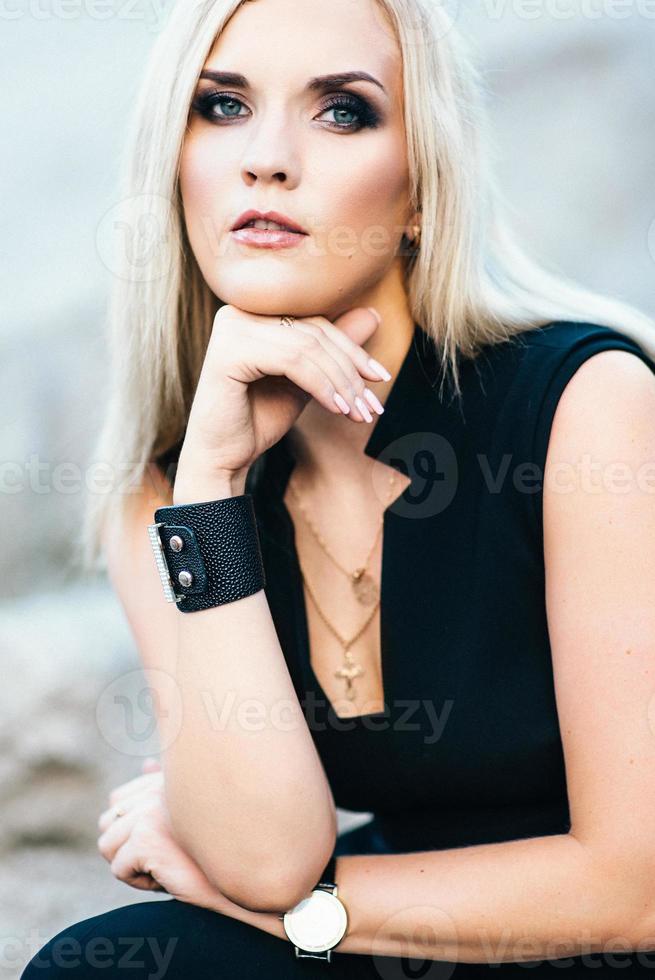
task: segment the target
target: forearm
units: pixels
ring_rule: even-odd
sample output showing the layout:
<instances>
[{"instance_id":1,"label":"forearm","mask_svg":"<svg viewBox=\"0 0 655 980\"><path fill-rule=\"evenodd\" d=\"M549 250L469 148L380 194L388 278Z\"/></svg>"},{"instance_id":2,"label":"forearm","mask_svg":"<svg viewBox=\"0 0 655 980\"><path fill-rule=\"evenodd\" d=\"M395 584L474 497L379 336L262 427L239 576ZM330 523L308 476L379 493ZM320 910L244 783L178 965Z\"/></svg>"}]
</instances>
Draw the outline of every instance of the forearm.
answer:
<instances>
[{"instance_id":1,"label":"forearm","mask_svg":"<svg viewBox=\"0 0 655 980\"><path fill-rule=\"evenodd\" d=\"M286 665L263 589L250 596L202 611L179 616L175 678L180 701L180 720L164 754L166 796L176 837L219 889L239 903L255 908L259 898L293 904L299 892L311 890L334 846L337 824L334 801ZM216 499L243 492L243 486L233 484L196 487L196 500ZM176 502L191 502L192 494L176 485Z\"/></svg>"},{"instance_id":2,"label":"forearm","mask_svg":"<svg viewBox=\"0 0 655 980\"><path fill-rule=\"evenodd\" d=\"M638 940L642 896L629 873L600 866L573 836L564 834L443 850L390 855L343 856L337 859L336 879L341 897L349 913L349 928L336 950L348 953L479 963L515 962L575 956L596 951L629 951ZM651 929L650 942L655 945Z\"/></svg>"}]
</instances>

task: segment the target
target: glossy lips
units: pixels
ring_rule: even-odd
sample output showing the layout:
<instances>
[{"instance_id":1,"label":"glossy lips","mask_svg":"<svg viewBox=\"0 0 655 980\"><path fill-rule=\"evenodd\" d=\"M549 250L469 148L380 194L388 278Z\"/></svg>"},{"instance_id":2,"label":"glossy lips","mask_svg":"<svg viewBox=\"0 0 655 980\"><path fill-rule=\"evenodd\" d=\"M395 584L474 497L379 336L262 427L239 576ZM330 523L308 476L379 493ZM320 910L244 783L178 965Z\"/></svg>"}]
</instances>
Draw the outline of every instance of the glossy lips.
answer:
<instances>
[{"instance_id":1,"label":"glossy lips","mask_svg":"<svg viewBox=\"0 0 655 980\"><path fill-rule=\"evenodd\" d=\"M245 244L267 248L283 248L298 244L307 234L298 224L288 217L275 211L261 212L254 210L248 210L238 217L232 228L231 233L236 240ZM265 229L253 227L242 227L251 220L262 220L275 222L286 227L279 229Z\"/></svg>"}]
</instances>

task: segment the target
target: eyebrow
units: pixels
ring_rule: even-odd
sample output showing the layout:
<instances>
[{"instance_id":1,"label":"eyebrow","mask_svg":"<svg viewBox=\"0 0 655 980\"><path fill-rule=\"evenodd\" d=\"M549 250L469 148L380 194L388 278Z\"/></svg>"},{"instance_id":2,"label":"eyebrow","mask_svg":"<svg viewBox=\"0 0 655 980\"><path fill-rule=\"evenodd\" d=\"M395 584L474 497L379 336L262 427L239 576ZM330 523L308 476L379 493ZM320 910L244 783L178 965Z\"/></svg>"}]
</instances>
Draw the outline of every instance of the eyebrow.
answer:
<instances>
[{"instance_id":1,"label":"eyebrow","mask_svg":"<svg viewBox=\"0 0 655 980\"><path fill-rule=\"evenodd\" d=\"M347 71L349 72L336 73L312 77L305 87L307 91L322 91L341 86L354 81L366 81L374 84L387 94L384 85L373 76L364 71ZM245 76L239 73L206 69L200 73L200 79L208 79L221 84L248 89L250 86Z\"/></svg>"}]
</instances>

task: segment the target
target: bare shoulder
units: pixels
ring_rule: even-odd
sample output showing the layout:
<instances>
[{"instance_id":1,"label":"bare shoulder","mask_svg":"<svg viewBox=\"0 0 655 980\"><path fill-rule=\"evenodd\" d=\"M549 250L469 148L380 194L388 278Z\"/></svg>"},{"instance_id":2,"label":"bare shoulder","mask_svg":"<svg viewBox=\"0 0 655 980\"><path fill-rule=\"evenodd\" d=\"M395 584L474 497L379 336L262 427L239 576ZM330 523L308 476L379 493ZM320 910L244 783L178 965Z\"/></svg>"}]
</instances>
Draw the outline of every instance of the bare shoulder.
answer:
<instances>
[{"instance_id":1,"label":"bare shoulder","mask_svg":"<svg viewBox=\"0 0 655 980\"><path fill-rule=\"evenodd\" d=\"M608 350L595 353L578 368L566 385L557 405L551 430L544 474L544 537L546 561L558 530L564 531L568 524L582 529L593 514L598 522L610 521L632 501L634 510L645 514L655 501L655 374L641 358L627 351Z\"/></svg>"},{"instance_id":2,"label":"bare shoulder","mask_svg":"<svg viewBox=\"0 0 655 980\"><path fill-rule=\"evenodd\" d=\"M577 431L582 434L583 427L590 426L586 433L592 439L594 430L603 431L603 423L614 421L617 426L629 423L647 425L655 400L655 372L636 354L623 350L611 349L598 352L589 357L575 372L566 385L558 403L553 423L549 450L557 447L573 432Z\"/></svg>"}]
</instances>

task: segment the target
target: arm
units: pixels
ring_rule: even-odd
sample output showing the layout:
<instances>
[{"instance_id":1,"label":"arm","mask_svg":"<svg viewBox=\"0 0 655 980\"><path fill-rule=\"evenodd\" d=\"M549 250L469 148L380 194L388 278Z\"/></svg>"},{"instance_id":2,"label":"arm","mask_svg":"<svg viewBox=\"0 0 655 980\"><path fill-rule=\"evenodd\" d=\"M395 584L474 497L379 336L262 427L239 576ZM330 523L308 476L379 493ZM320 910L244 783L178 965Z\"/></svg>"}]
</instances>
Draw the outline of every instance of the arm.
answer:
<instances>
[{"instance_id":1,"label":"arm","mask_svg":"<svg viewBox=\"0 0 655 980\"><path fill-rule=\"evenodd\" d=\"M443 850L394 855L341 856L337 859L336 874L340 897L348 910L349 928L336 950L348 953L482 963L497 963L576 956L600 950L634 950L637 945L636 911L642 912L645 897L644 874L636 875L621 860L600 862L572 833ZM655 930L638 934L650 937L650 948L655 949Z\"/></svg>"},{"instance_id":2,"label":"arm","mask_svg":"<svg viewBox=\"0 0 655 980\"><path fill-rule=\"evenodd\" d=\"M565 758L571 818L570 833L439 851L397 855L343 856L336 862L339 893L349 911L350 929L337 949L348 952L481 962L500 962L564 957L596 950L655 950L655 820L655 420L655 379L644 363L625 351L606 351L592 356L575 373L559 401L550 437L544 482L544 540L547 610L559 719ZM587 457L597 469L592 484L578 463Z\"/></svg>"},{"instance_id":3,"label":"arm","mask_svg":"<svg viewBox=\"0 0 655 980\"><path fill-rule=\"evenodd\" d=\"M336 836L336 814L333 799L291 681L263 590L247 598L186 616L164 601L146 531L157 506L178 502L161 472L151 465L144 485L131 501L122 533L109 535L105 543L110 578L126 612L155 701L164 768L175 769L175 780L165 777L176 841L202 868L209 880L238 905L256 910L260 898L267 909L287 909L311 890L332 851ZM203 488L197 483L200 499L218 498L243 489L215 484ZM192 492L182 491L187 502Z\"/></svg>"},{"instance_id":4,"label":"arm","mask_svg":"<svg viewBox=\"0 0 655 980\"><path fill-rule=\"evenodd\" d=\"M335 806L326 776L299 704L279 642L264 590L250 596L190 615L177 615L177 660L175 674L182 697L183 725L165 754L165 768L176 770L175 780L168 783L168 801L182 841L223 893L239 904L256 909L289 908L313 887L335 846L337 825ZM197 479L190 486L175 484L174 503L186 503L243 494L245 480L225 484ZM216 792L210 793L203 773L212 772ZM215 840L230 842L229 848L215 848Z\"/></svg>"},{"instance_id":5,"label":"arm","mask_svg":"<svg viewBox=\"0 0 655 980\"><path fill-rule=\"evenodd\" d=\"M149 547L146 525L152 522L153 510L136 506L136 516L126 529L112 529L112 578L138 640L144 664L166 663L166 673L155 673L167 803L175 838L213 884L234 903L254 910L288 909L307 894L316 882L335 846L337 823L334 800L284 659L264 590L221 605L185 614L163 601L154 561L143 558ZM378 328L381 318L373 309L352 308L333 323L322 316L296 319L292 331L275 316L258 316L224 303L216 314L188 419L173 492L173 504L184 504L242 494L250 466L289 430L312 396L325 410L358 424L365 420L355 401L371 381L380 382L380 371L362 345Z\"/></svg>"}]
</instances>

